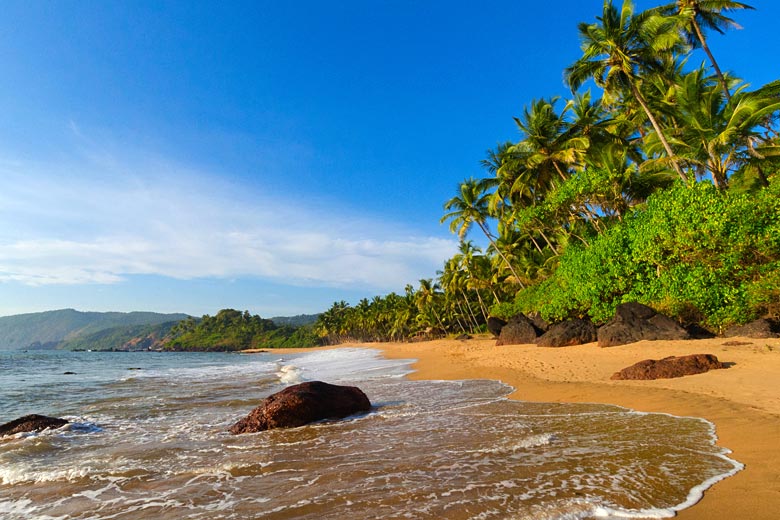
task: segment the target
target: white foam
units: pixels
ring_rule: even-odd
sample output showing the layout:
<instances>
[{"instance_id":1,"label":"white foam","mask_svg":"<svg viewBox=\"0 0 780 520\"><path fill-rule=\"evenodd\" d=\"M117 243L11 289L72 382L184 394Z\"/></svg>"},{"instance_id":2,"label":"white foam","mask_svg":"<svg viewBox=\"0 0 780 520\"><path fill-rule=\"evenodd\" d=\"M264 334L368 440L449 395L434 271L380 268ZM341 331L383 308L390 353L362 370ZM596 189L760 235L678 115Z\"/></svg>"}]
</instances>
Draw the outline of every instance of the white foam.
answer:
<instances>
[{"instance_id":1,"label":"white foam","mask_svg":"<svg viewBox=\"0 0 780 520\"><path fill-rule=\"evenodd\" d=\"M298 384L302 382L302 370L294 365L284 365L279 368L276 374L279 379L281 383L288 385Z\"/></svg>"}]
</instances>

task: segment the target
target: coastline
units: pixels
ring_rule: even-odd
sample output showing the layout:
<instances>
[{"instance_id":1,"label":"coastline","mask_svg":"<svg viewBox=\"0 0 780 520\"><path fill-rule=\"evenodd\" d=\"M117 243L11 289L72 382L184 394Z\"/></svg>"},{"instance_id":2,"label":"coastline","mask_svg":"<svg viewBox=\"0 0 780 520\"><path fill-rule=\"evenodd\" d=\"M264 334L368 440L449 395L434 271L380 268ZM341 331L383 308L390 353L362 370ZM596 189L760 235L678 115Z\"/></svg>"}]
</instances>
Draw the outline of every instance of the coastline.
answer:
<instances>
[{"instance_id":1,"label":"coastline","mask_svg":"<svg viewBox=\"0 0 780 520\"><path fill-rule=\"evenodd\" d=\"M416 343L353 343L324 348L366 347L377 349L390 359L416 358L410 380L496 379L516 388L509 398L535 402L583 402L612 404L644 412L655 412L704 418L715 424L718 444L732 450L731 457L745 464L745 469L711 487L696 505L678 512L677 517L686 520L713 520L743 518L759 520L776 518L780 503L780 397L776 378L780 371L780 339L716 338L703 340L639 342L629 345L601 349L595 344L553 349L527 345L495 346L494 339L438 340ZM610 376L617 371L639 361L694 353L709 353L732 365L727 369L682 378L651 381L611 381Z\"/></svg>"}]
</instances>

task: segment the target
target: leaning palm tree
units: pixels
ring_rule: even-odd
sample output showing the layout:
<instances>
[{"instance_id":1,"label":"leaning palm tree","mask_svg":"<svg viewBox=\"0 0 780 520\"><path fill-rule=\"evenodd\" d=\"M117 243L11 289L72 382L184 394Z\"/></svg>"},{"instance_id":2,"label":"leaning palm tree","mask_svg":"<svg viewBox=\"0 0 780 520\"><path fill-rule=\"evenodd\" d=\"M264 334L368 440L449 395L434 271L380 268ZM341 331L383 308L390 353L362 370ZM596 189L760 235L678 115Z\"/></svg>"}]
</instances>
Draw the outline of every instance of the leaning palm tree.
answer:
<instances>
[{"instance_id":1,"label":"leaning palm tree","mask_svg":"<svg viewBox=\"0 0 780 520\"><path fill-rule=\"evenodd\" d=\"M661 12L668 14L676 14L680 23L680 27L689 44L693 47L700 46L707 56L717 76L727 100L731 98L731 95L728 84L718 64L707 43L704 30L713 30L721 34L730 28L741 28L734 20L724 15L723 12L754 8L744 3L728 0L675 0L677 1L660 8Z\"/></svg>"},{"instance_id":2,"label":"leaning palm tree","mask_svg":"<svg viewBox=\"0 0 780 520\"><path fill-rule=\"evenodd\" d=\"M473 224L477 224L515 278L519 280L512 266L500 248L496 247L496 241L486 224L489 217L489 204L490 194L485 191L485 182L470 178L461 183L459 187L460 194L452 198L445 203L444 208L448 212L441 218L441 222L450 221L450 230L457 233L458 237L462 240L466 235Z\"/></svg>"},{"instance_id":3,"label":"leaning palm tree","mask_svg":"<svg viewBox=\"0 0 780 520\"><path fill-rule=\"evenodd\" d=\"M576 91L586 80L593 79L597 85L603 89L605 98L613 99L621 92L627 89L640 105L658 137L675 171L687 183L687 178L683 172L668 141L664 135L658 120L650 109L649 104L640 90L641 72L654 72L661 64L657 53L670 52L680 48L681 41L672 20L649 11L634 15L634 8L630 0L624 0L620 13L610 0L604 0L602 17L597 17L598 22L592 24L580 23L579 28L582 44L583 56L565 70L565 79L572 91Z\"/></svg>"}]
</instances>

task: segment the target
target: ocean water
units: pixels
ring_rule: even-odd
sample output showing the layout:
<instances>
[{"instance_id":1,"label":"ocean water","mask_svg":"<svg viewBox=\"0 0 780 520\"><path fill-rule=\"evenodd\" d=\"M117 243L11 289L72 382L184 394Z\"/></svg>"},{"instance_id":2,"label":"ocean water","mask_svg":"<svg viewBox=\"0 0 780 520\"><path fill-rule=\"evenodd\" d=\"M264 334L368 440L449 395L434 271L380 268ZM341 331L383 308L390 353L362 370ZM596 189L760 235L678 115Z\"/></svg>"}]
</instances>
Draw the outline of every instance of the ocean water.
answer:
<instances>
[{"instance_id":1,"label":"ocean water","mask_svg":"<svg viewBox=\"0 0 780 520\"><path fill-rule=\"evenodd\" d=\"M416 382L407 380L411 361L390 361L369 349L343 349L302 354L140 353L0 352L0 424L31 412L64 417L73 422L58 430L0 438L0 516L3 520L100 519L521 519L666 518L695 503L707 487L742 468L716 443L712 424L700 419L638 413L614 406L529 403L506 400L511 388L499 382L486 380ZM306 379L361 386L374 404L372 412L340 421L329 421L292 429L232 437L225 430L271 393Z\"/></svg>"}]
</instances>

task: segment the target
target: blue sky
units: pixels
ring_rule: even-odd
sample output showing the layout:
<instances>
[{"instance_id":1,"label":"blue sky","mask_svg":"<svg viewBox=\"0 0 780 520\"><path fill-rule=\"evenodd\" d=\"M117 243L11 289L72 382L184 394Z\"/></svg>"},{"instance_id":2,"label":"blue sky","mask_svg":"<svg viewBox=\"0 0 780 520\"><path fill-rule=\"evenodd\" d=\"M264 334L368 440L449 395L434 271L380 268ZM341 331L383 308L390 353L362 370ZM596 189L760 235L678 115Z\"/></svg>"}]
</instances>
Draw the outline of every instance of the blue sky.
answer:
<instances>
[{"instance_id":1,"label":"blue sky","mask_svg":"<svg viewBox=\"0 0 780 520\"><path fill-rule=\"evenodd\" d=\"M0 22L0 302L0 315L70 307L87 310L184 312L200 316L229 306L269 316L319 312L336 300L350 301L403 289L405 284L432 275L455 250L456 241L439 221L443 205L462 178L481 175L479 163L488 148L518 135L512 120L532 98L566 94L561 71L579 56L577 22L595 20L602 0L520 1L365 0L276 2L250 2L5 1ZM735 15L745 29L711 37L711 45L722 66L757 86L778 78L780 1L752 1L759 10ZM657 4L642 0L638 9Z\"/></svg>"}]
</instances>

